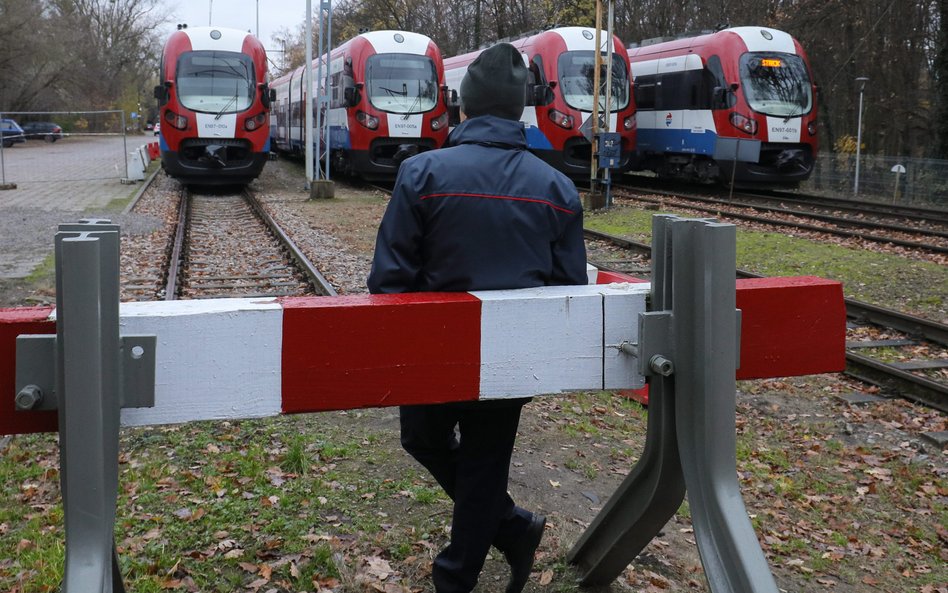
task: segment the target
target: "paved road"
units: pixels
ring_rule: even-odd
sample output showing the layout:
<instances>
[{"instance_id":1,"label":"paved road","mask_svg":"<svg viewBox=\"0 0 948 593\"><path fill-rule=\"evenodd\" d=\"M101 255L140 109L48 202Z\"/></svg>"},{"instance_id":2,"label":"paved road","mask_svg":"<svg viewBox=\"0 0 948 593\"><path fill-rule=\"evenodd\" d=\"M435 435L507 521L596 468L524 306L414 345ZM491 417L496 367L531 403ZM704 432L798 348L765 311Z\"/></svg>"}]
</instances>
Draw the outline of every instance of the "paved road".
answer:
<instances>
[{"instance_id":1,"label":"paved road","mask_svg":"<svg viewBox=\"0 0 948 593\"><path fill-rule=\"evenodd\" d=\"M125 157L126 140L117 136L70 136L53 143L33 139L2 150L2 167L0 179L17 184L17 189L0 190L0 278L19 278L27 276L51 252L56 225L99 213L111 201L131 196L141 184L126 185L120 182L126 176ZM154 141L153 136L128 136L127 149L131 151L148 142Z\"/></svg>"}]
</instances>

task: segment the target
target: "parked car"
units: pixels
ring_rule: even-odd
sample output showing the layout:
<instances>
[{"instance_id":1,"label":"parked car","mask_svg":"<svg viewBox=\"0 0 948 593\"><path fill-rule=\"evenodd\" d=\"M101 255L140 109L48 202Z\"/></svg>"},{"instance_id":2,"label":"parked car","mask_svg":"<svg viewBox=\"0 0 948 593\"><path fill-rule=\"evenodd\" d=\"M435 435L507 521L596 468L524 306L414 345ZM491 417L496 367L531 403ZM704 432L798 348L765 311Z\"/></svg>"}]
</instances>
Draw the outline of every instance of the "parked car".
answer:
<instances>
[{"instance_id":1,"label":"parked car","mask_svg":"<svg viewBox=\"0 0 948 593\"><path fill-rule=\"evenodd\" d=\"M160 134L160 128L161 126L160 122L156 122L154 126L153 131L154 135L156 135L156 136Z\"/></svg>"},{"instance_id":2,"label":"parked car","mask_svg":"<svg viewBox=\"0 0 948 593\"><path fill-rule=\"evenodd\" d=\"M59 125L52 122L27 122L22 127L26 138L31 139L43 139L47 142L54 142L63 137L62 129Z\"/></svg>"},{"instance_id":3,"label":"parked car","mask_svg":"<svg viewBox=\"0 0 948 593\"><path fill-rule=\"evenodd\" d=\"M25 137L23 129L19 126L15 120L9 119L0 119L0 137L2 137L2 147L11 147L15 143L25 142Z\"/></svg>"}]
</instances>

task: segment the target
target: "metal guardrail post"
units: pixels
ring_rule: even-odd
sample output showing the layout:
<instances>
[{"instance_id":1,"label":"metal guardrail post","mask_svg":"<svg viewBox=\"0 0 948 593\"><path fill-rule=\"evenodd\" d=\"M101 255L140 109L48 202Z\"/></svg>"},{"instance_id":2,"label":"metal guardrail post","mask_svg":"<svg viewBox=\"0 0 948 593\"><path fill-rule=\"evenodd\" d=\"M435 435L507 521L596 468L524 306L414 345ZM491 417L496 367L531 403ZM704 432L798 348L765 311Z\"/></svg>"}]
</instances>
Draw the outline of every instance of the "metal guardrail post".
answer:
<instances>
[{"instance_id":1,"label":"metal guardrail post","mask_svg":"<svg viewBox=\"0 0 948 593\"><path fill-rule=\"evenodd\" d=\"M679 456L675 419L674 376L645 371L649 379L649 408L646 441L642 456L568 554L568 561L577 565L582 576L580 582L584 586L606 585L612 582L661 530L678 509L684 499L685 487ZM670 236L665 225L659 223L660 217L654 217L653 225L652 287L650 309L659 313L648 313L651 320L660 317L667 322L672 304L671 293L673 271ZM661 339L663 334L645 337L640 317L640 339L638 360L643 360L643 348L662 349L660 345L646 344L646 339ZM665 348L666 357L674 355Z\"/></svg>"},{"instance_id":2,"label":"metal guardrail post","mask_svg":"<svg viewBox=\"0 0 948 593\"><path fill-rule=\"evenodd\" d=\"M679 506L687 487L695 535L707 579L713 593L776 593L778 589L755 534L740 495L736 469L735 372L738 365L740 315L736 310L734 276L737 243L734 226L701 219L683 219L672 216L656 216L653 220L653 279L651 311L640 315L640 341L636 353L640 369L651 377L648 434L643 457L567 556L580 567L583 586L611 583L661 529Z\"/></svg>"},{"instance_id":3,"label":"metal guardrail post","mask_svg":"<svg viewBox=\"0 0 948 593\"><path fill-rule=\"evenodd\" d=\"M154 395L155 336L119 336L119 226L96 220L76 225L61 225L56 237L57 331L56 336L17 336L17 409L58 409L61 486L64 510L65 544L65 570L62 593L121 593L125 591L114 545L114 530L117 499L120 407L153 406Z\"/></svg>"}]
</instances>

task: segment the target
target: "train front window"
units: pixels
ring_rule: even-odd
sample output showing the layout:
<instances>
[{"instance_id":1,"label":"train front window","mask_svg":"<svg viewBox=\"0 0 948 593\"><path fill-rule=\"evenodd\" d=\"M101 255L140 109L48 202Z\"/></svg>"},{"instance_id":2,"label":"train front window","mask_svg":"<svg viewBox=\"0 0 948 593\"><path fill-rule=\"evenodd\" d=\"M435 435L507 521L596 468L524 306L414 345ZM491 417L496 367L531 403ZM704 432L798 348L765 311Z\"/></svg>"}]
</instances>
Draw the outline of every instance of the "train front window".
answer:
<instances>
[{"instance_id":1,"label":"train front window","mask_svg":"<svg viewBox=\"0 0 948 593\"><path fill-rule=\"evenodd\" d=\"M559 89L568 105L581 111L592 111L594 98L595 52L590 50L564 52L560 56L558 62ZM629 86L627 70L624 61L613 54L612 75L611 110L621 110L629 105ZM600 72L601 87L599 97L600 109L605 110L606 55L603 54Z\"/></svg>"},{"instance_id":2,"label":"train front window","mask_svg":"<svg viewBox=\"0 0 948 593\"><path fill-rule=\"evenodd\" d=\"M425 56L406 54L379 54L368 58L366 65L366 87L370 103L378 109L386 112L406 114L428 112L436 106L438 95L438 82L434 62Z\"/></svg>"},{"instance_id":3,"label":"train front window","mask_svg":"<svg viewBox=\"0 0 948 593\"><path fill-rule=\"evenodd\" d=\"M234 52L208 51L196 51L183 54L178 61L176 73L176 89L178 99L182 106L193 111L220 114L244 111L252 105L255 97L255 80L253 64L249 56Z\"/></svg>"},{"instance_id":4,"label":"train front window","mask_svg":"<svg viewBox=\"0 0 948 593\"><path fill-rule=\"evenodd\" d=\"M802 58L798 55L778 53L748 53L741 56L740 63L740 74L744 95L750 108L762 114L778 117L797 117L810 111L813 99L809 74Z\"/></svg>"}]
</instances>

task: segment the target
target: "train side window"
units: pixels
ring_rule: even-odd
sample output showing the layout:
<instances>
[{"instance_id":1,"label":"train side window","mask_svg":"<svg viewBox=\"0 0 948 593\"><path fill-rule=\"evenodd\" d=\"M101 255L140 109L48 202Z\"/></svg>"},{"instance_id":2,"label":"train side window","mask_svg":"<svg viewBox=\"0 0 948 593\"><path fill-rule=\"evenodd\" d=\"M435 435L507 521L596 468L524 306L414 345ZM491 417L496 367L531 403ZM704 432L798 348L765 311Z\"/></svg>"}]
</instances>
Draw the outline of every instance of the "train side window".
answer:
<instances>
[{"instance_id":1,"label":"train side window","mask_svg":"<svg viewBox=\"0 0 948 593\"><path fill-rule=\"evenodd\" d=\"M709 77L707 83L710 84L710 94L712 102L711 109L724 109L732 107L736 104L736 98L733 92L727 91L728 85L719 56L714 55L707 59L706 71Z\"/></svg>"},{"instance_id":2,"label":"train side window","mask_svg":"<svg viewBox=\"0 0 948 593\"><path fill-rule=\"evenodd\" d=\"M535 56L530 62L528 70L528 76L526 92L526 106L534 106L548 104L541 98L538 102L537 93L537 85L545 85L545 77L542 70L542 61L539 56Z\"/></svg>"},{"instance_id":3,"label":"train side window","mask_svg":"<svg viewBox=\"0 0 948 593\"><path fill-rule=\"evenodd\" d=\"M644 75L635 78L633 86L636 108L640 110L652 110L656 108L656 89L658 82L658 75Z\"/></svg>"},{"instance_id":4,"label":"train side window","mask_svg":"<svg viewBox=\"0 0 948 593\"><path fill-rule=\"evenodd\" d=\"M343 106L343 73L341 71L333 73L330 77L330 108L338 108Z\"/></svg>"},{"instance_id":5,"label":"train side window","mask_svg":"<svg viewBox=\"0 0 948 593\"><path fill-rule=\"evenodd\" d=\"M686 88L683 83L683 72L664 73L659 77L660 82L656 91L656 103L659 108L665 110L672 110L686 108L687 100L685 97Z\"/></svg>"}]
</instances>

